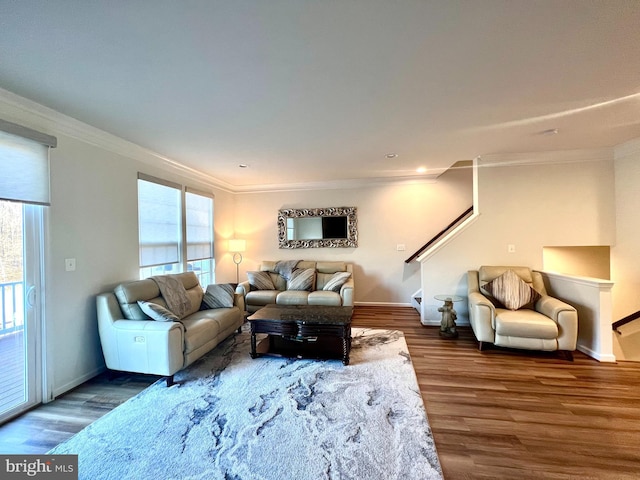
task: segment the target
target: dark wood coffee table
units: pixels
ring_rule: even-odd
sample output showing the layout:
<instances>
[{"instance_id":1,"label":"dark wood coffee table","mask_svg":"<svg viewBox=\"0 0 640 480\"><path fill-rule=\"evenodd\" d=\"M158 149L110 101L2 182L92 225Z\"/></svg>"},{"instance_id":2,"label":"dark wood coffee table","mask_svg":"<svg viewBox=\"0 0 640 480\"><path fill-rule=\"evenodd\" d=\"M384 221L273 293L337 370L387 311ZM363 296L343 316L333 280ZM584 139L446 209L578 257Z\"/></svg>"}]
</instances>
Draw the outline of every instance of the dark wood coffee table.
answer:
<instances>
[{"instance_id":1,"label":"dark wood coffee table","mask_svg":"<svg viewBox=\"0 0 640 480\"><path fill-rule=\"evenodd\" d=\"M248 317L251 328L251 357L255 358L266 355L294 358L304 358L327 359L336 358L341 359L344 365L348 365L351 346L351 319L354 307L299 305L278 305L272 304L264 307ZM256 346L256 337L259 332L268 335Z\"/></svg>"}]
</instances>

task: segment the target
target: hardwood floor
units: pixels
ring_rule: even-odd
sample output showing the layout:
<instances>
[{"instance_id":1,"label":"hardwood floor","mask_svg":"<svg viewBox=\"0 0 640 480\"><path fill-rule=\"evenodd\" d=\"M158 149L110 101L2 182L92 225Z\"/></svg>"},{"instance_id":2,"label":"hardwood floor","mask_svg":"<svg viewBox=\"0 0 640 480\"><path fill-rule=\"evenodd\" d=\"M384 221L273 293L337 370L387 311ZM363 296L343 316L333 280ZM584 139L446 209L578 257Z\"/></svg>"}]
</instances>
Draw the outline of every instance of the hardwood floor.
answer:
<instances>
[{"instance_id":1,"label":"hardwood floor","mask_svg":"<svg viewBox=\"0 0 640 480\"><path fill-rule=\"evenodd\" d=\"M497 479L532 479L628 480L640 478L640 363L602 364L576 351L574 363L561 359L554 354L501 350L496 349L480 352L469 328L460 328L460 338L453 340L439 338L438 327L425 327L420 324L418 314L412 308L355 307L353 326L403 330L405 334L446 480ZM99 376L47 405L43 405L0 427L0 453L43 453L155 381L156 377L140 375L121 375L110 381L104 376Z\"/></svg>"}]
</instances>

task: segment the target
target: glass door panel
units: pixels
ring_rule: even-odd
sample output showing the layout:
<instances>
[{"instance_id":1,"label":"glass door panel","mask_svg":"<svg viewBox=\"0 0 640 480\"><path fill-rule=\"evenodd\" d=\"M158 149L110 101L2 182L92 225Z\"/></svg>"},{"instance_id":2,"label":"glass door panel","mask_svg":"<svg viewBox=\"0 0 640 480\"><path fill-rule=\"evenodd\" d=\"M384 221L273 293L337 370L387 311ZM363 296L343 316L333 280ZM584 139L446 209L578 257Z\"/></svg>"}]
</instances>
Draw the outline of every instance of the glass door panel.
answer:
<instances>
[{"instance_id":1,"label":"glass door panel","mask_svg":"<svg viewBox=\"0 0 640 480\"><path fill-rule=\"evenodd\" d=\"M41 207L26 205L20 203L0 201L0 386L0 422L25 410L41 401L41 356L38 348L40 344L40 335L38 298L41 254L40 256Z\"/></svg>"}]
</instances>

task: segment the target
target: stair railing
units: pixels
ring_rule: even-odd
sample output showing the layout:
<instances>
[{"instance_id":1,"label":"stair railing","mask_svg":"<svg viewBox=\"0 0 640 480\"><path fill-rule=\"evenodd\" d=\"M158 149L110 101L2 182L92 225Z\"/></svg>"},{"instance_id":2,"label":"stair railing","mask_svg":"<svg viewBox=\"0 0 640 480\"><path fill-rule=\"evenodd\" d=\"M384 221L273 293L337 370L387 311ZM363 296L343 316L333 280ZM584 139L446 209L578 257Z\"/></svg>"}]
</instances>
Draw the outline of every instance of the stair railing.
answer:
<instances>
[{"instance_id":1,"label":"stair railing","mask_svg":"<svg viewBox=\"0 0 640 480\"><path fill-rule=\"evenodd\" d=\"M405 260L405 263L409 263L415 259L419 256L426 250L444 236L451 230L459 224L460 222L473 213L474 208L475 207L471 206L461 214L441 231L437 234L421 247L413 254Z\"/></svg>"},{"instance_id":2,"label":"stair railing","mask_svg":"<svg viewBox=\"0 0 640 480\"><path fill-rule=\"evenodd\" d=\"M612 330L619 334L620 335L622 335L622 332L618 328L622 326L640 318L640 311L638 311L625 317L617 321L612 324Z\"/></svg>"}]
</instances>

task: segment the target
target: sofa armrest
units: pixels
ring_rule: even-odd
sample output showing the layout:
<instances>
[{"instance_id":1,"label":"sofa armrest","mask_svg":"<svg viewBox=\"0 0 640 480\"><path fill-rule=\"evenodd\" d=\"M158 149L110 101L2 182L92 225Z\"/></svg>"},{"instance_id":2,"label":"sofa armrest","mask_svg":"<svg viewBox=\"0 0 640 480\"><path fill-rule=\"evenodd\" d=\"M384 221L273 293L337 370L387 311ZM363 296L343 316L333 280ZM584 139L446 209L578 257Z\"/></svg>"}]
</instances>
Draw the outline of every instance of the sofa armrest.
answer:
<instances>
[{"instance_id":1,"label":"sofa armrest","mask_svg":"<svg viewBox=\"0 0 640 480\"><path fill-rule=\"evenodd\" d=\"M578 325L578 319L577 310L572 306L556 298L546 295L537 301L535 307L536 311L552 319L557 323L559 332L558 339L558 349L571 351L575 350L577 345Z\"/></svg>"},{"instance_id":2,"label":"sofa armrest","mask_svg":"<svg viewBox=\"0 0 640 480\"><path fill-rule=\"evenodd\" d=\"M247 297L246 296L251 290L249 281L245 281L240 283L239 283L236 288L236 293L239 294L243 295L243 297Z\"/></svg>"},{"instance_id":3,"label":"sofa armrest","mask_svg":"<svg viewBox=\"0 0 640 480\"><path fill-rule=\"evenodd\" d=\"M340 295L342 299L342 306L354 306L354 281L352 277L347 281L343 284L340 290Z\"/></svg>"},{"instance_id":4,"label":"sofa armrest","mask_svg":"<svg viewBox=\"0 0 640 480\"><path fill-rule=\"evenodd\" d=\"M106 365L108 369L166 376L172 375L183 367L184 361L184 326L178 322L159 322L151 320L130 320L124 319L115 295L109 293L97 295L98 330Z\"/></svg>"},{"instance_id":5,"label":"sofa armrest","mask_svg":"<svg viewBox=\"0 0 640 480\"><path fill-rule=\"evenodd\" d=\"M244 294L240 292L236 288L236 292L234 294L234 306L236 306L244 313L246 310L245 302L245 298Z\"/></svg>"}]
</instances>

